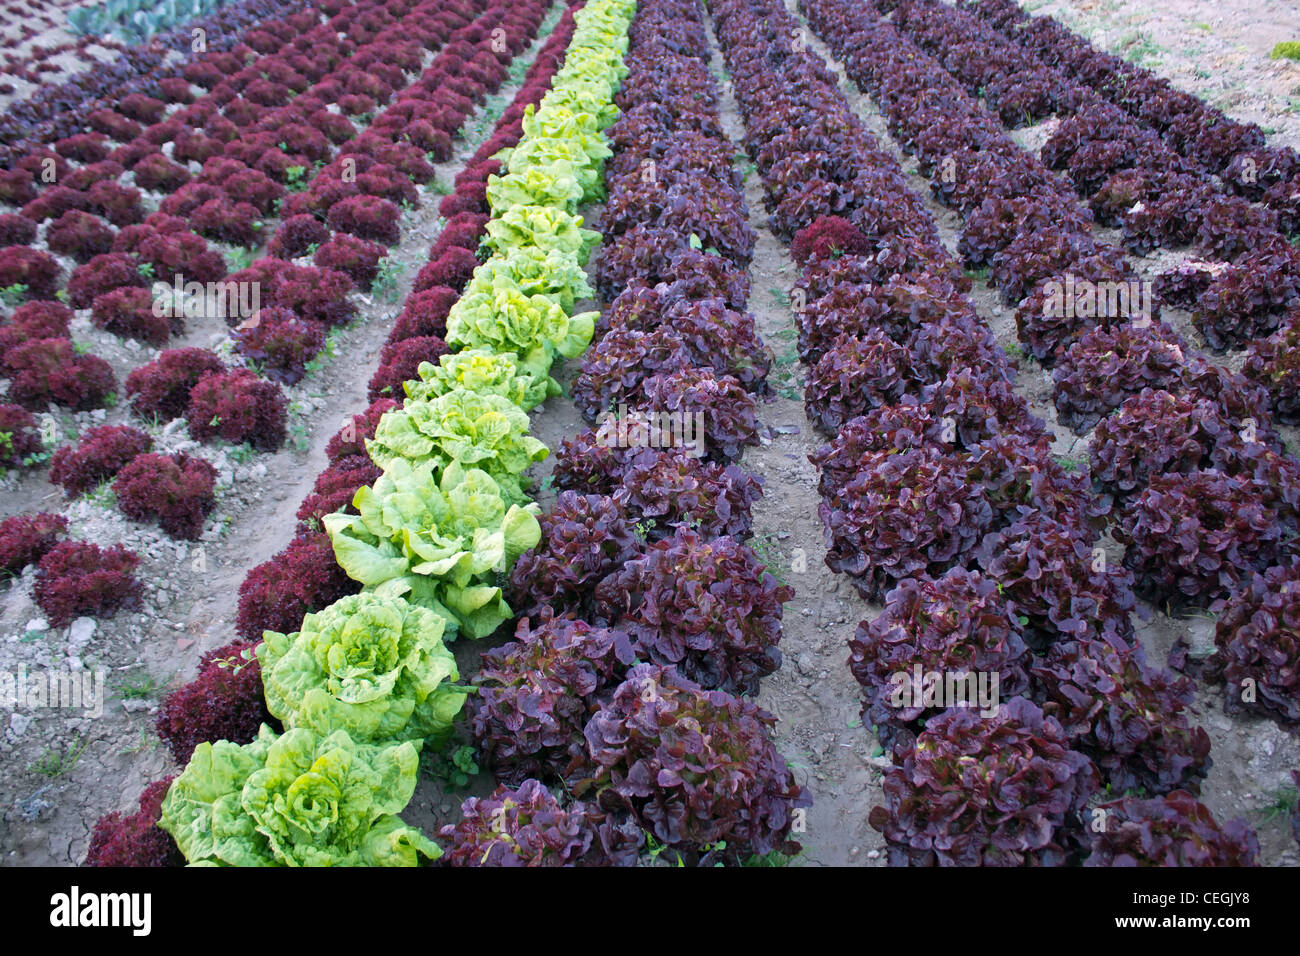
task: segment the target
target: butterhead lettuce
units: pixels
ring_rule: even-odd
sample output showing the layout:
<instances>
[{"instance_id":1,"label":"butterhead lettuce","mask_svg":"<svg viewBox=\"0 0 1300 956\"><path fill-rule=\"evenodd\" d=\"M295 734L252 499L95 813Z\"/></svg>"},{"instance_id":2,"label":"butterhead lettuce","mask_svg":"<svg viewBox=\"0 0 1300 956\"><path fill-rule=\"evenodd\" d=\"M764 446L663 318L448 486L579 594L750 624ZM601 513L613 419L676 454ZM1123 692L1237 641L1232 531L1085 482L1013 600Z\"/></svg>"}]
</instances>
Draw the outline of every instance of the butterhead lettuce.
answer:
<instances>
[{"instance_id":1,"label":"butterhead lettuce","mask_svg":"<svg viewBox=\"0 0 1300 956\"><path fill-rule=\"evenodd\" d=\"M436 479L432 460L415 466L399 457L371 487L359 489L353 501L360 515L337 513L325 516L324 523L333 543L336 559L348 575L381 596L400 596L442 614L461 633L474 638L488 635L512 615L496 580L511 567L519 555L540 541L539 505L507 505L496 482L488 473L452 462Z\"/></svg>"},{"instance_id":2,"label":"butterhead lettuce","mask_svg":"<svg viewBox=\"0 0 1300 956\"><path fill-rule=\"evenodd\" d=\"M543 443L529 434L529 418L516 403L501 395L456 390L427 399L408 399L404 407L386 412L377 425L374 438L367 441L368 454L378 466L387 470L400 458L414 464L430 459L438 470L455 462L487 473L496 481L507 500L514 503L526 503L520 475L532 464L545 458L550 452Z\"/></svg>"},{"instance_id":3,"label":"butterhead lettuce","mask_svg":"<svg viewBox=\"0 0 1300 956\"><path fill-rule=\"evenodd\" d=\"M544 295L527 295L517 289L506 286L466 295L448 313L446 342L455 349L486 348L499 352L515 352L520 358L520 366L526 372L539 376L548 374L556 355L572 358L582 354L592 339L597 312L584 312L569 316L558 303Z\"/></svg>"},{"instance_id":4,"label":"butterhead lettuce","mask_svg":"<svg viewBox=\"0 0 1300 956\"><path fill-rule=\"evenodd\" d=\"M257 648L268 710L287 727L307 726L320 734L345 729L354 740L377 743L445 736L464 702L466 691L450 684L459 677L454 657L442 643L446 620L431 610L410 604L399 597L382 598L369 592L343 598L319 612L306 614L300 631L288 635L267 631Z\"/></svg>"},{"instance_id":5,"label":"butterhead lettuce","mask_svg":"<svg viewBox=\"0 0 1300 956\"><path fill-rule=\"evenodd\" d=\"M439 356L439 365L425 362L419 366L420 381L405 383L409 398L419 401L426 401L459 391L498 395L525 411L562 392L559 385L549 376L540 379L521 371L512 353L495 353L481 348Z\"/></svg>"},{"instance_id":6,"label":"butterhead lettuce","mask_svg":"<svg viewBox=\"0 0 1300 956\"><path fill-rule=\"evenodd\" d=\"M323 737L306 728L294 728L279 736L264 724L257 739L243 746L224 741L201 743L163 801L159 825L173 836L190 865L243 866L417 866L421 857L437 860L442 850L396 816L409 802L415 789L418 754L414 743L375 745L354 742L344 729Z\"/></svg>"}]
</instances>

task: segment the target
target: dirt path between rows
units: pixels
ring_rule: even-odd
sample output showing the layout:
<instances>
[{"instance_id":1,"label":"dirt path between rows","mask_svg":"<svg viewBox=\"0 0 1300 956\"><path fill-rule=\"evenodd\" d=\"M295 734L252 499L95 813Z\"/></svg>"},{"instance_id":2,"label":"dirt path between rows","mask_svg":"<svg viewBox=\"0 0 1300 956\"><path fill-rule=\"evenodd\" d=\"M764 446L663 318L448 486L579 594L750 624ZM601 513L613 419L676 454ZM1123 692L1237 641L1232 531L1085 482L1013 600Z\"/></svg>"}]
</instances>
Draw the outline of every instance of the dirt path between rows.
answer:
<instances>
[{"instance_id":1,"label":"dirt path between rows","mask_svg":"<svg viewBox=\"0 0 1300 956\"><path fill-rule=\"evenodd\" d=\"M807 832L796 836L805 847L796 864L834 866L884 864L883 838L865 822L867 813L879 799L882 768L889 765L868 728L861 727L859 687L848 669L848 642L860 620L872 618L881 610L864 602L846 577L833 574L824 564L825 544L818 514L817 471L807 455L824 442L805 415L802 398L805 371L798 359L789 293L799 280L799 270L784 244L768 228L761 180L739 146L745 131L710 16L705 19L713 44L711 69L719 81L721 123L736 147L745 172L745 196L757 240L751 267L752 290L748 308L754 315L759 333L777 355L770 381L776 395L760 409L761 420L772 432L762 447L748 450L740 465L763 479L763 498L755 506L753 547L775 575L795 589L797 596L784 607L781 669L764 679L756 702L778 717L777 745L815 801L807 816Z\"/></svg>"}]
</instances>

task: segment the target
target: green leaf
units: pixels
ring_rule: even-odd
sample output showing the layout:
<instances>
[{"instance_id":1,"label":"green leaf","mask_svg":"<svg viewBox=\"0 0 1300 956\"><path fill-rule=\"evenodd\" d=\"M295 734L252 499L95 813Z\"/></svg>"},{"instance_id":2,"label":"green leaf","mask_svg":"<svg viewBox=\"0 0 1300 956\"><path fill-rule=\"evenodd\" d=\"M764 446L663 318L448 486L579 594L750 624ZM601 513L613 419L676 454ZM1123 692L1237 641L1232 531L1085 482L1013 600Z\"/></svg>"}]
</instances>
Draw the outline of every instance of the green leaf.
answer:
<instances>
[{"instance_id":1,"label":"green leaf","mask_svg":"<svg viewBox=\"0 0 1300 956\"><path fill-rule=\"evenodd\" d=\"M287 727L306 726L323 735L342 728L357 742L383 743L445 735L464 701L466 691L449 684L459 678L454 658L444 646L445 619L432 611L412 604L399 597L383 598L369 592L343 598L318 613L305 615L301 631L288 635L268 631L257 648L268 710Z\"/></svg>"}]
</instances>

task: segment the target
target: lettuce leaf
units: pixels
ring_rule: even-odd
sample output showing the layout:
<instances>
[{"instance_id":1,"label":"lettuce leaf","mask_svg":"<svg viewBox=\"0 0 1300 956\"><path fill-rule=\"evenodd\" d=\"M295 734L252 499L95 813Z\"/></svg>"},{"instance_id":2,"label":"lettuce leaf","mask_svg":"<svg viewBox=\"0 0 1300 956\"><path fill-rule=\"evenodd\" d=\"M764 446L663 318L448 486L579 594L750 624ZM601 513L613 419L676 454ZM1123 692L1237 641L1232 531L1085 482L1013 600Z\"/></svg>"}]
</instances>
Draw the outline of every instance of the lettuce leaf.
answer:
<instances>
[{"instance_id":1,"label":"lettuce leaf","mask_svg":"<svg viewBox=\"0 0 1300 956\"><path fill-rule=\"evenodd\" d=\"M581 268L588 260L592 249L600 238L600 233L582 228L583 218L553 207L527 205L512 208L488 222L483 246L497 253L496 259L538 251L543 255L559 252L568 257L570 262L563 262L558 255L548 264L553 272L562 273L573 294L584 298L592 293L578 291L586 282ZM465 294L484 290L481 285L491 282L506 265L498 265L490 260L477 268ZM526 266L522 271L525 276L535 271L536 266ZM569 312L572 307L572 295L568 305L560 304ZM480 273L487 277L479 280Z\"/></svg>"},{"instance_id":2,"label":"lettuce leaf","mask_svg":"<svg viewBox=\"0 0 1300 956\"><path fill-rule=\"evenodd\" d=\"M513 353L497 353L484 349L475 349L440 356L438 366L426 362L419 365L420 382L406 382L406 390L410 399L427 402L440 396L460 391L497 395L505 398L525 412L549 398L561 394L561 386L551 377L538 378L521 371Z\"/></svg>"},{"instance_id":3,"label":"lettuce leaf","mask_svg":"<svg viewBox=\"0 0 1300 956\"><path fill-rule=\"evenodd\" d=\"M543 295L527 295L516 289L505 287L463 296L448 314L446 342L454 348L486 348L496 352L512 352L518 355L522 370L537 377L547 376L557 354L572 358L581 354L591 342L597 312L584 312L570 316L555 302Z\"/></svg>"},{"instance_id":4,"label":"lettuce leaf","mask_svg":"<svg viewBox=\"0 0 1300 956\"><path fill-rule=\"evenodd\" d=\"M375 745L354 742L343 729L323 737L306 728L294 728L279 736L264 724L256 741L242 746L225 741L199 744L183 773L174 781L162 805L160 826L173 836L191 865L244 866L417 866L421 858L438 859L442 850L396 816L409 802L415 790L418 753L414 743Z\"/></svg>"},{"instance_id":5,"label":"lettuce leaf","mask_svg":"<svg viewBox=\"0 0 1300 956\"><path fill-rule=\"evenodd\" d=\"M331 538L338 563L348 575L383 597L405 597L409 602L426 606L447 618L457 631L475 639L490 633L512 614L496 581L524 551L536 545L541 538L537 504L507 506L498 484L484 471L466 468L454 461L435 479L435 463L429 459L417 465L396 457L372 487L359 489L353 502L360 515L337 513L325 516L324 525Z\"/></svg>"},{"instance_id":6,"label":"lettuce leaf","mask_svg":"<svg viewBox=\"0 0 1300 956\"><path fill-rule=\"evenodd\" d=\"M547 446L529 434L530 421L519 405L504 395L461 390L426 398L409 398L402 408L390 410L381 417L373 438L366 441L370 459L387 471L398 458L415 464L430 459L436 469L444 469L454 462L486 472L500 487L500 492L509 503L526 503L521 476L528 467L550 455ZM532 380L550 380L516 364L516 368Z\"/></svg>"},{"instance_id":7,"label":"lettuce leaf","mask_svg":"<svg viewBox=\"0 0 1300 956\"><path fill-rule=\"evenodd\" d=\"M342 728L357 742L419 741L448 733L454 718L464 704L466 691L448 683L459 678L454 656L443 645L445 618L425 608L412 605L399 597L381 598L369 592L343 598L320 612L306 614L300 631L287 635L267 630L256 651L261 667L268 711L287 727L305 726L323 734Z\"/></svg>"}]
</instances>

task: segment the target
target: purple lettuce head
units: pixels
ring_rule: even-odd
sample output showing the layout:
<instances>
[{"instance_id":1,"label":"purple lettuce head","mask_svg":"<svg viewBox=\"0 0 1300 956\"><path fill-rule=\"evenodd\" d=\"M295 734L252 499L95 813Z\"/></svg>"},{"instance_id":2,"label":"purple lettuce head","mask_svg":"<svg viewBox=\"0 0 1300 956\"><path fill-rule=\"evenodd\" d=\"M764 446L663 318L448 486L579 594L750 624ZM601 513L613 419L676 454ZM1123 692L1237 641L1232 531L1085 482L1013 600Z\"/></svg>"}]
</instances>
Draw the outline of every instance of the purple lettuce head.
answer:
<instances>
[{"instance_id":1,"label":"purple lettuce head","mask_svg":"<svg viewBox=\"0 0 1300 956\"><path fill-rule=\"evenodd\" d=\"M454 867L634 866L645 836L626 816L607 815L580 801L562 808L552 794L537 780L526 780L514 791L503 785L487 798L471 797L462 804L462 820L442 828L440 834L447 849L441 863Z\"/></svg>"},{"instance_id":2,"label":"purple lettuce head","mask_svg":"<svg viewBox=\"0 0 1300 956\"><path fill-rule=\"evenodd\" d=\"M596 590L597 613L630 634L638 653L659 663L676 665L681 673L707 687L742 693L756 692L759 678L773 672L780 664L779 644L784 602L794 598L794 589L779 584L750 549L728 537L706 539L690 529L680 528L672 536L649 547L644 554L604 580Z\"/></svg>"},{"instance_id":3,"label":"purple lettuce head","mask_svg":"<svg viewBox=\"0 0 1300 956\"><path fill-rule=\"evenodd\" d=\"M789 837L800 810L811 803L770 739L775 718L751 703L720 691L705 691L668 668L645 664L633 667L610 701L589 721L585 730L589 759L583 778L575 781L574 794L580 797L594 790L602 810L630 812L637 823L687 863L735 862L776 851L793 856L802 848Z\"/></svg>"},{"instance_id":4,"label":"purple lettuce head","mask_svg":"<svg viewBox=\"0 0 1300 956\"><path fill-rule=\"evenodd\" d=\"M1082 865L1090 867L1231 867L1256 866L1259 846L1255 832L1244 820L1235 819L1220 826L1207 807L1186 791L1177 790L1158 798L1142 799L1131 796L1099 805L1091 813L1104 813L1105 829L1089 827L1086 837L1090 852Z\"/></svg>"},{"instance_id":5,"label":"purple lettuce head","mask_svg":"<svg viewBox=\"0 0 1300 956\"><path fill-rule=\"evenodd\" d=\"M887 769L883 783L885 805L871 809L870 824L886 837L890 865L929 866L997 866L1062 865L1068 861L1080 813L1097 785L1097 774L1089 758L1073 750L1061 725L1022 696L1001 704L998 714L989 720L970 708L953 708L930 720L901 766Z\"/></svg>"}]
</instances>

